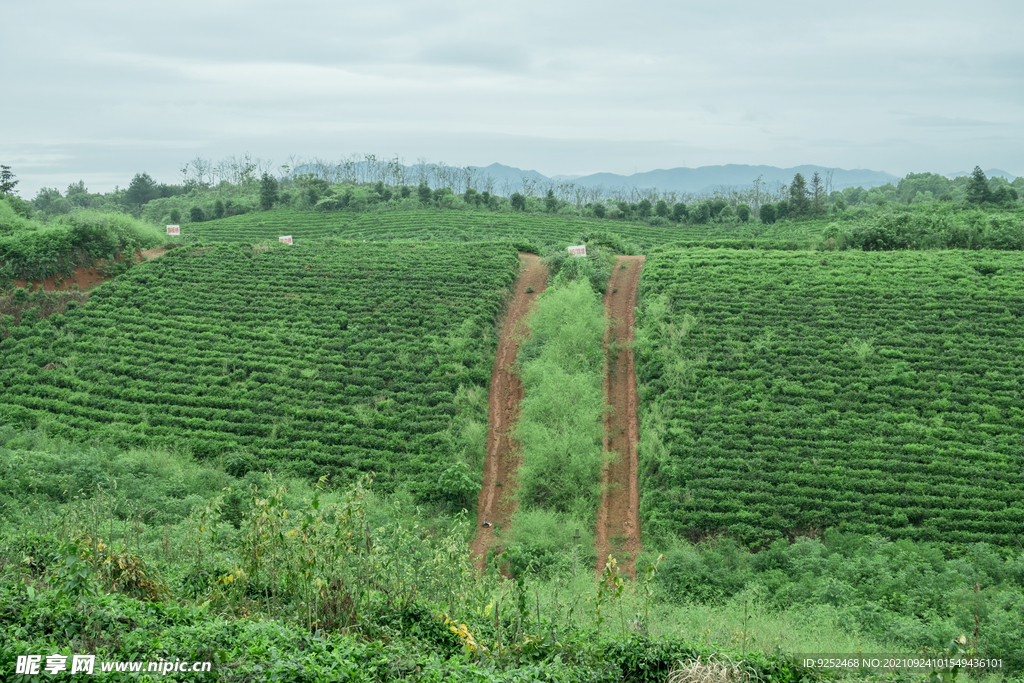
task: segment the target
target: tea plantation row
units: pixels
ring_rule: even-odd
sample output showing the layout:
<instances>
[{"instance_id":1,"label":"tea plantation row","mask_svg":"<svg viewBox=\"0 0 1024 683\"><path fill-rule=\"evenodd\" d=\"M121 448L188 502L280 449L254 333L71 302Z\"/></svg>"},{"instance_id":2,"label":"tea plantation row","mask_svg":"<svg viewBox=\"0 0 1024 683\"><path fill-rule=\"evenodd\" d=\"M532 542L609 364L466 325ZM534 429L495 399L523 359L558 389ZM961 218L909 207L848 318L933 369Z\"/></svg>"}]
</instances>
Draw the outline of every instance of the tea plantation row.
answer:
<instances>
[{"instance_id":1,"label":"tea plantation row","mask_svg":"<svg viewBox=\"0 0 1024 683\"><path fill-rule=\"evenodd\" d=\"M182 227L183 235L206 241L244 241L277 240L280 235L291 235L296 240L335 236L350 240L483 241L500 240L532 244L539 248L574 243L583 235L610 231L641 250L679 240L696 241L737 239L798 239L803 246L824 227L821 222L767 226L757 223L739 224L687 225L670 224L658 226L620 221L585 219L567 215L433 209L362 213L337 212L333 213L282 209L274 211L246 214L213 221L189 224Z\"/></svg>"},{"instance_id":2,"label":"tea plantation row","mask_svg":"<svg viewBox=\"0 0 1024 683\"><path fill-rule=\"evenodd\" d=\"M1018 252L846 252L835 254L692 249L649 256L644 268L637 348L637 374L642 403L641 487L645 534L702 536L724 533L752 542L835 527L854 532L961 544L982 541L1011 545L1024 526L1024 257Z\"/></svg>"},{"instance_id":3,"label":"tea plantation row","mask_svg":"<svg viewBox=\"0 0 1024 683\"><path fill-rule=\"evenodd\" d=\"M0 345L5 362L0 372L0 422L37 425L75 440L100 438L124 445L154 445L187 450L200 457L225 456L236 470L278 464L304 475L337 474L349 479L358 472L375 470L387 490L400 479L421 498L443 498L438 478L455 464L454 424L460 387L486 386L490 378L495 319L519 262L512 245L326 244L266 248L225 245L201 249L182 248L140 266L95 292L84 309L16 328Z\"/></svg>"}]
</instances>

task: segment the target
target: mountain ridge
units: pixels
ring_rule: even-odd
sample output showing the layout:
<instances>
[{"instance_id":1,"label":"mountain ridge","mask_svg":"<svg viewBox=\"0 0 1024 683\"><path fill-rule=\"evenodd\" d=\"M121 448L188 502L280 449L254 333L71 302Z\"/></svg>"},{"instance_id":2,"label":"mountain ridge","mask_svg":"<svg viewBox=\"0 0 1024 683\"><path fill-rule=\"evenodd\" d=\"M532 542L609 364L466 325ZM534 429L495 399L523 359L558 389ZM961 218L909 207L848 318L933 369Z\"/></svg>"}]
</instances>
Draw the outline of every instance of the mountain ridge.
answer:
<instances>
[{"instance_id":1,"label":"mountain ridge","mask_svg":"<svg viewBox=\"0 0 1024 683\"><path fill-rule=\"evenodd\" d=\"M701 194L729 188L751 186L759 176L766 186L789 183L796 173L801 173L808 182L816 171L825 179L832 172L832 190L840 190L853 186L869 188L899 181L899 177L886 172L867 169L852 170L809 165L783 168L765 165L749 165L735 164L707 166L693 168L683 167L655 170L626 175L604 172L581 175L560 174L548 177L534 170L524 170L497 163L484 167L473 167L493 178L497 183L510 182L519 187L524 177L537 182L571 183L579 187L593 188L602 187L609 190L635 188Z\"/></svg>"}]
</instances>

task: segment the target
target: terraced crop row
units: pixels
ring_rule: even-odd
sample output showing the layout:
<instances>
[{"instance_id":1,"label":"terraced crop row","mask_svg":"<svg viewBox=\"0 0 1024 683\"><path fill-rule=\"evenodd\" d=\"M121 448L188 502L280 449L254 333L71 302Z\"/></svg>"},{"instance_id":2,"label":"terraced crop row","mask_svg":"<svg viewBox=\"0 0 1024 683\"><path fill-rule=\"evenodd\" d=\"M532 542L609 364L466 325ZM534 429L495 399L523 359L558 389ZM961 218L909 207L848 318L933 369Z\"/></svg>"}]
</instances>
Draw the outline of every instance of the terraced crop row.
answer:
<instances>
[{"instance_id":1,"label":"terraced crop row","mask_svg":"<svg viewBox=\"0 0 1024 683\"><path fill-rule=\"evenodd\" d=\"M452 426L461 387L488 385L493 357L490 342L497 312L519 262L512 245L346 244L329 242L265 249L232 245L200 250L181 249L139 266L93 293L86 307L18 329L0 344L4 362L0 372L0 421L44 426L50 432L81 440L94 437L124 445L153 445L187 449L200 457L224 456L246 469L277 462L305 475L336 474L347 478L372 469L388 489L401 479L421 498L439 497L439 479L453 464Z\"/></svg>"},{"instance_id":2,"label":"terraced crop row","mask_svg":"<svg viewBox=\"0 0 1024 683\"><path fill-rule=\"evenodd\" d=\"M182 234L206 241L240 241L249 243L262 240L276 240L283 235L291 235L298 240L334 236L352 240L481 241L505 240L531 243L539 247L576 243L582 234L609 231L645 249L668 242L743 239L804 238L808 225L820 230L819 223L767 226L758 223L740 224L676 225L658 227L621 221L597 220L560 215L426 209L422 210L363 213L282 210L254 213L184 226Z\"/></svg>"},{"instance_id":3,"label":"terraced crop row","mask_svg":"<svg viewBox=\"0 0 1024 683\"><path fill-rule=\"evenodd\" d=\"M958 543L982 541L1011 544L1024 526L1024 367L1024 257L1004 252L911 252L822 254L693 249L649 255L644 269L636 359L642 404L641 489L645 533L703 535L725 532L752 542L833 527L864 533Z\"/></svg>"}]
</instances>

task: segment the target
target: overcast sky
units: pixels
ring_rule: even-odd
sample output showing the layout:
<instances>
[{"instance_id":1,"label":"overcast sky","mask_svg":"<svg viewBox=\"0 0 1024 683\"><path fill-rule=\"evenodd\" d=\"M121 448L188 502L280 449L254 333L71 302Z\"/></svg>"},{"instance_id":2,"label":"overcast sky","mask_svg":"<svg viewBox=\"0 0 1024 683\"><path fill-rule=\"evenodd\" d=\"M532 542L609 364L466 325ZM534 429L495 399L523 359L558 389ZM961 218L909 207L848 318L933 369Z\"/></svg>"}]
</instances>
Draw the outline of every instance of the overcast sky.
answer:
<instances>
[{"instance_id":1,"label":"overcast sky","mask_svg":"<svg viewBox=\"0 0 1024 683\"><path fill-rule=\"evenodd\" d=\"M162 182L178 182L178 169L197 154L213 159L244 152L285 164L290 154L335 160L355 152L478 166L497 162L554 175L738 163L789 166L801 164L906 172L970 170L976 165L1024 175L1024 1L830 2L604 2L597 0L489 2L231 2L219 0L153 3L101 0L65 2L0 0L0 163L14 167L22 196L82 179L93 192L126 186L136 172L146 171Z\"/></svg>"}]
</instances>

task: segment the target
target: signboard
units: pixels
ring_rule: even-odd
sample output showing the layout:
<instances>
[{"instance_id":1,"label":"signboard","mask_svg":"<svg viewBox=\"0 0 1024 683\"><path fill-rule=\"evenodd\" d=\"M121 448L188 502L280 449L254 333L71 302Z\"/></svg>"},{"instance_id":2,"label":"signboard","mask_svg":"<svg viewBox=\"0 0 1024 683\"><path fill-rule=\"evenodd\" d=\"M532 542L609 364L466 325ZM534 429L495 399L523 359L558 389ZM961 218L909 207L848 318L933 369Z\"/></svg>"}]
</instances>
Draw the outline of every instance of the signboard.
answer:
<instances>
[{"instance_id":1,"label":"signboard","mask_svg":"<svg viewBox=\"0 0 1024 683\"><path fill-rule=\"evenodd\" d=\"M571 256L586 257L586 245L581 245L577 246L569 246L568 251Z\"/></svg>"},{"instance_id":2,"label":"signboard","mask_svg":"<svg viewBox=\"0 0 1024 683\"><path fill-rule=\"evenodd\" d=\"M291 245L292 243L293 245L292 236L280 236L279 238L279 242L285 243Z\"/></svg>"},{"instance_id":3,"label":"signboard","mask_svg":"<svg viewBox=\"0 0 1024 683\"><path fill-rule=\"evenodd\" d=\"M180 235L180 225L167 225L166 227L168 235Z\"/></svg>"}]
</instances>

